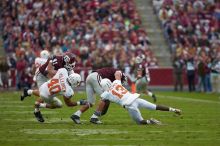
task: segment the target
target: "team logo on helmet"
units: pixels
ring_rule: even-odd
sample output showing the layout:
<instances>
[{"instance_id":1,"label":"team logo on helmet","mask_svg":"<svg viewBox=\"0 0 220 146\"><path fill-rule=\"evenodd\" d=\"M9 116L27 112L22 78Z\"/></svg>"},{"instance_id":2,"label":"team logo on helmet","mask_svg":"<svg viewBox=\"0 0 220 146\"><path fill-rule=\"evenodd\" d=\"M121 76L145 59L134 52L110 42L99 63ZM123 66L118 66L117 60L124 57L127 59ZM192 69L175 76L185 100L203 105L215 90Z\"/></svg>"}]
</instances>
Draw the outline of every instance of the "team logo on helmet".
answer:
<instances>
[{"instance_id":1,"label":"team logo on helmet","mask_svg":"<svg viewBox=\"0 0 220 146\"><path fill-rule=\"evenodd\" d=\"M63 56L63 60L65 64L64 65L64 66L68 71L73 69L75 66L76 62L76 58L75 54L71 53L67 53Z\"/></svg>"},{"instance_id":2,"label":"team logo on helmet","mask_svg":"<svg viewBox=\"0 0 220 146\"><path fill-rule=\"evenodd\" d=\"M68 76L68 80L72 87L76 87L80 85L81 81L81 76L80 75L76 73L73 73Z\"/></svg>"}]
</instances>

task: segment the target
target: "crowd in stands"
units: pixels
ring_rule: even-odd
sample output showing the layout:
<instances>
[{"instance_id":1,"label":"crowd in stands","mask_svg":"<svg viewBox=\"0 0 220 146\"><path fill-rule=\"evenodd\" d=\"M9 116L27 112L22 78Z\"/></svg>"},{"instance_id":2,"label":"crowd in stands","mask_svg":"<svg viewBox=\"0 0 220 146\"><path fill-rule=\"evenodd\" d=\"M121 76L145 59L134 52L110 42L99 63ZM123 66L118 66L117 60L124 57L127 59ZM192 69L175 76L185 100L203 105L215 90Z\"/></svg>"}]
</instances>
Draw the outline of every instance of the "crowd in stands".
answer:
<instances>
[{"instance_id":1,"label":"crowd in stands","mask_svg":"<svg viewBox=\"0 0 220 146\"><path fill-rule=\"evenodd\" d=\"M176 63L182 68L181 62L185 62L186 66L185 67L187 71L187 75L189 82L189 91L195 91L195 82L191 83L190 81L194 81L195 75L196 73L198 76L198 90L202 90L206 92L211 92L212 90L210 83L211 79L212 67L215 63L220 61L220 1L216 0L153 0L153 4L155 12L159 19L164 30L164 35L168 41L170 46L173 57L174 63L174 68L178 69L177 68ZM203 85L203 89L201 88Z\"/></svg>"},{"instance_id":2,"label":"crowd in stands","mask_svg":"<svg viewBox=\"0 0 220 146\"><path fill-rule=\"evenodd\" d=\"M68 51L72 52L77 55L77 67L83 67L95 69L106 66L111 66L119 68L127 68L127 72L131 72L134 65L135 57L139 54L145 54L149 66L154 67L158 66L157 60L150 49L150 44L146 32L141 27L141 21L134 4L133 0L78 0L65 0L61 1L55 0L9 0L5 1L2 1L2 16L1 23L3 35L3 46L8 58L10 69L16 70L17 78L17 89L21 89L18 83L21 79L24 73L26 73L27 81L36 56L39 56L39 52L45 49L56 55L64 53Z\"/></svg>"}]
</instances>

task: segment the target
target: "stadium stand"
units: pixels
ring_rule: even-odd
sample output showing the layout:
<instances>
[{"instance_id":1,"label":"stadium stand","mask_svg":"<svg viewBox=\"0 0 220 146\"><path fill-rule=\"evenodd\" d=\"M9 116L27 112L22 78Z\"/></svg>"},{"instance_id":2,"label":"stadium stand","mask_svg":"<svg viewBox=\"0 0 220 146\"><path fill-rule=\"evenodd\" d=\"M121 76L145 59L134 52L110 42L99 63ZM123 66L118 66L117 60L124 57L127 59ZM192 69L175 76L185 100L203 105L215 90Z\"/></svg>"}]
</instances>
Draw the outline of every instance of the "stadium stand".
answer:
<instances>
[{"instance_id":1,"label":"stadium stand","mask_svg":"<svg viewBox=\"0 0 220 146\"><path fill-rule=\"evenodd\" d=\"M198 58L203 51L211 57L220 57L219 49L219 45L220 41L219 37L220 21L220 5L219 1L210 0L206 1L196 0L181 0L177 1L169 0L154 0L153 3L156 12L159 18L164 29L165 35L168 40L170 44L170 48L172 49L173 54L177 56L190 54Z\"/></svg>"},{"instance_id":2,"label":"stadium stand","mask_svg":"<svg viewBox=\"0 0 220 146\"><path fill-rule=\"evenodd\" d=\"M194 60L195 64L195 69L197 70L198 78L198 90L201 91L201 86L203 86L203 91L208 92L212 91L210 83L213 75L212 68L216 63L220 61L220 2L216 0L209 0L205 1L199 0L181 0L177 1L173 0L153 0L153 4L155 12L160 20L161 24L164 29L164 35L167 39L170 45L171 50L174 60L178 58L187 62L190 60Z\"/></svg>"},{"instance_id":3,"label":"stadium stand","mask_svg":"<svg viewBox=\"0 0 220 146\"><path fill-rule=\"evenodd\" d=\"M154 67L158 67L158 62L150 48L150 44L146 32L141 27L141 20L135 8L134 1L132 0L114 0L110 1L106 0L77 0L73 1L69 0L63 1L51 1L29 0L16 0L14 1L3 1L2 4L3 47L7 55L12 74L18 73L22 70L28 74L30 73L34 59L38 56L40 51L44 49L48 50L54 54L60 54L69 51L75 53L78 57L78 62L77 67L86 68L91 68L95 69L105 66L112 66L122 68L127 68L129 73L134 64L135 56L139 54L145 54L149 66ZM25 58L25 62L21 61Z\"/></svg>"}]
</instances>

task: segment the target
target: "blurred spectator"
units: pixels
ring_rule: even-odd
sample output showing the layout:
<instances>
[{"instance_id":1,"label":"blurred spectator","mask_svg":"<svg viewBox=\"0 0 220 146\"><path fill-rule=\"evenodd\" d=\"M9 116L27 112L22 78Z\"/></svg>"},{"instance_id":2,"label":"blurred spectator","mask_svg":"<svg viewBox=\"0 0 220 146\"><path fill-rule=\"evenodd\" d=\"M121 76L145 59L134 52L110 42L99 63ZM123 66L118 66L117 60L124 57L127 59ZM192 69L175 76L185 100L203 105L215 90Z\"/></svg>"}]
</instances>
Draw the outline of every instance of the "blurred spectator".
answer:
<instances>
[{"instance_id":1,"label":"blurred spectator","mask_svg":"<svg viewBox=\"0 0 220 146\"><path fill-rule=\"evenodd\" d=\"M212 92L211 77L211 58L208 57L206 61L205 71L206 71L205 79L206 91L208 93Z\"/></svg>"},{"instance_id":2,"label":"blurred spectator","mask_svg":"<svg viewBox=\"0 0 220 146\"><path fill-rule=\"evenodd\" d=\"M24 72L22 73L21 78L21 83L20 81L21 87L28 87L26 88L31 89L33 82L33 76L31 72L31 68L26 68Z\"/></svg>"},{"instance_id":3,"label":"blurred spectator","mask_svg":"<svg viewBox=\"0 0 220 146\"><path fill-rule=\"evenodd\" d=\"M200 92L204 91L205 93L207 89L206 88L206 83L205 79L206 75L206 67L205 60L204 59L200 59L200 60L198 64L198 91Z\"/></svg>"},{"instance_id":4,"label":"blurred spectator","mask_svg":"<svg viewBox=\"0 0 220 146\"><path fill-rule=\"evenodd\" d=\"M220 92L220 61L218 57L217 59L212 62L213 63L212 66L212 76L211 80L213 89L213 92L218 93L216 92Z\"/></svg>"},{"instance_id":5,"label":"blurred spectator","mask_svg":"<svg viewBox=\"0 0 220 146\"><path fill-rule=\"evenodd\" d=\"M4 88L8 88L9 86L9 81L8 83L9 78L8 71L9 71L9 67L6 57L1 57L0 60L0 74L1 78L0 78L2 83L2 87Z\"/></svg>"},{"instance_id":6,"label":"blurred spectator","mask_svg":"<svg viewBox=\"0 0 220 146\"><path fill-rule=\"evenodd\" d=\"M174 91L178 91L178 87L179 87L179 91L183 91L183 75L184 63L185 65L184 60L182 60L180 56L179 57L175 57L173 61L173 65L174 71L173 69L174 73Z\"/></svg>"},{"instance_id":7,"label":"blurred spectator","mask_svg":"<svg viewBox=\"0 0 220 146\"><path fill-rule=\"evenodd\" d=\"M135 5L133 0L114 0L110 1L102 0L92 0L60 1L30 1L3 1L4 9L2 12L3 40L3 45L6 53L16 53L16 59L20 60L20 57L25 54L25 59L28 67L41 50L47 49L54 54L58 55L68 51L75 53L81 57L79 64L82 67L93 66L96 68L104 66L112 66L131 67L134 63L130 59L132 54L137 54L140 45L143 52L147 51L149 66L158 67L158 62L151 50L150 43L146 33L141 27L141 20L136 10ZM123 52L123 56L112 55L108 55L109 52ZM121 56L124 61L119 61ZM92 63L88 64L88 60L92 61Z\"/></svg>"},{"instance_id":8,"label":"blurred spectator","mask_svg":"<svg viewBox=\"0 0 220 146\"><path fill-rule=\"evenodd\" d=\"M220 49L216 46L220 46L220 23L219 19L220 1L216 0L210 0L206 1L198 0L153 0L153 5L157 15L164 29L165 36L169 43L171 50L173 56L182 56L182 60L186 54L190 54L195 57L193 59L195 64L199 64L199 70L200 74L199 81L200 87L203 82L203 77L206 76L206 83L208 84L209 80L210 64L205 61L205 70L201 69L203 64L199 58L204 56L204 52L207 55L206 58L210 58L214 61L217 56L211 54L220 54ZM207 90L211 91L211 86L207 85ZM202 75L202 71L205 71L204 76Z\"/></svg>"},{"instance_id":9,"label":"blurred spectator","mask_svg":"<svg viewBox=\"0 0 220 146\"><path fill-rule=\"evenodd\" d=\"M185 61L186 63L187 78L188 82L188 88L189 92L191 92L195 91L195 62L193 57L192 56L188 56Z\"/></svg>"},{"instance_id":10,"label":"blurred spectator","mask_svg":"<svg viewBox=\"0 0 220 146\"><path fill-rule=\"evenodd\" d=\"M155 12L158 12L163 4L164 0L153 0L153 5Z\"/></svg>"},{"instance_id":11,"label":"blurred spectator","mask_svg":"<svg viewBox=\"0 0 220 146\"><path fill-rule=\"evenodd\" d=\"M24 57L26 56L22 55L20 56L22 57L18 58L16 66L16 89L19 90L22 88L22 76L25 71L26 65L27 64L25 58Z\"/></svg>"}]
</instances>

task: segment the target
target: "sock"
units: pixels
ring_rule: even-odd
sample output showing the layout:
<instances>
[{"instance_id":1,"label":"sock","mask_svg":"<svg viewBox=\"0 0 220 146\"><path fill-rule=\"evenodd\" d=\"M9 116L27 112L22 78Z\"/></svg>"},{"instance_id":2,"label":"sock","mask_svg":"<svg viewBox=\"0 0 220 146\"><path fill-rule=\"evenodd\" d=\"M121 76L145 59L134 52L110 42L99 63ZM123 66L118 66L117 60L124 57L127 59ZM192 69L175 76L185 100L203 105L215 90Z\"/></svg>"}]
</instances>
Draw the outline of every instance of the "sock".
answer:
<instances>
[{"instance_id":1,"label":"sock","mask_svg":"<svg viewBox=\"0 0 220 146\"><path fill-rule=\"evenodd\" d=\"M148 94L151 98L153 95L153 93L149 91L148 90Z\"/></svg>"},{"instance_id":2,"label":"sock","mask_svg":"<svg viewBox=\"0 0 220 146\"><path fill-rule=\"evenodd\" d=\"M150 120L146 120L146 124L151 124Z\"/></svg>"},{"instance_id":3,"label":"sock","mask_svg":"<svg viewBox=\"0 0 220 146\"><path fill-rule=\"evenodd\" d=\"M39 112L40 111L39 108L35 108L34 112Z\"/></svg>"},{"instance_id":4,"label":"sock","mask_svg":"<svg viewBox=\"0 0 220 146\"><path fill-rule=\"evenodd\" d=\"M30 89L27 91L28 95L32 95L33 91L34 90Z\"/></svg>"},{"instance_id":5,"label":"sock","mask_svg":"<svg viewBox=\"0 0 220 146\"><path fill-rule=\"evenodd\" d=\"M176 109L171 107L170 106L169 111L174 112L175 112Z\"/></svg>"},{"instance_id":6,"label":"sock","mask_svg":"<svg viewBox=\"0 0 220 146\"><path fill-rule=\"evenodd\" d=\"M75 102L78 104L76 105L80 105L80 101Z\"/></svg>"},{"instance_id":7,"label":"sock","mask_svg":"<svg viewBox=\"0 0 220 146\"><path fill-rule=\"evenodd\" d=\"M156 110L165 111L170 111L170 108L166 106L160 105L156 105Z\"/></svg>"},{"instance_id":8,"label":"sock","mask_svg":"<svg viewBox=\"0 0 220 146\"><path fill-rule=\"evenodd\" d=\"M73 114L76 115L80 117L82 113L79 109L78 111Z\"/></svg>"},{"instance_id":9,"label":"sock","mask_svg":"<svg viewBox=\"0 0 220 146\"><path fill-rule=\"evenodd\" d=\"M91 118L99 118L101 116L101 112L99 111L95 111Z\"/></svg>"},{"instance_id":10,"label":"sock","mask_svg":"<svg viewBox=\"0 0 220 146\"><path fill-rule=\"evenodd\" d=\"M46 108L46 103L40 103L39 107L42 108Z\"/></svg>"},{"instance_id":11,"label":"sock","mask_svg":"<svg viewBox=\"0 0 220 146\"><path fill-rule=\"evenodd\" d=\"M140 123L141 124L143 125L150 124L150 121L148 120L141 120Z\"/></svg>"},{"instance_id":12,"label":"sock","mask_svg":"<svg viewBox=\"0 0 220 146\"><path fill-rule=\"evenodd\" d=\"M90 117L93 118L100 118L94 114Z\"/></svg>"}]
</instances>

